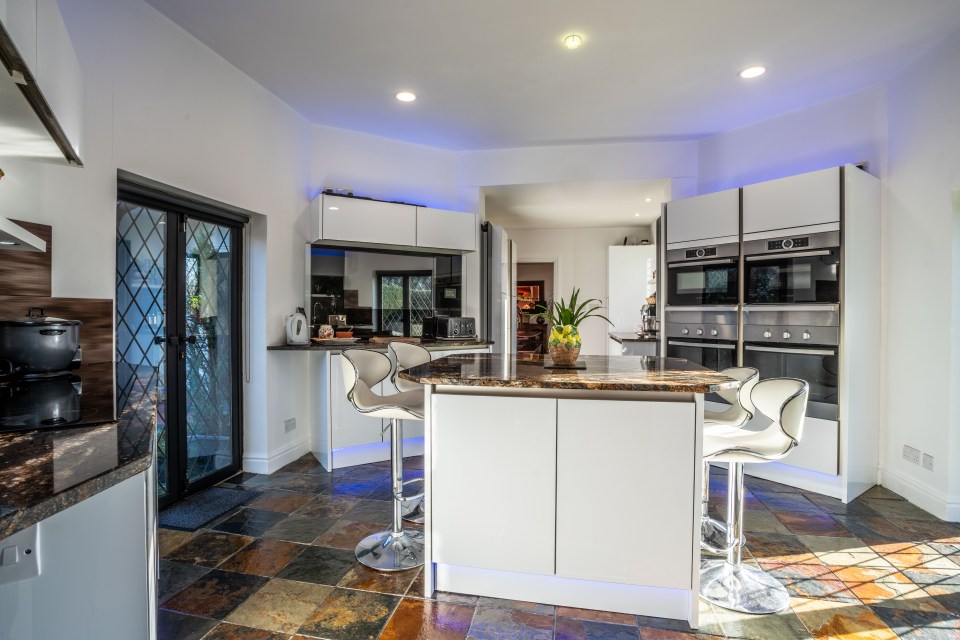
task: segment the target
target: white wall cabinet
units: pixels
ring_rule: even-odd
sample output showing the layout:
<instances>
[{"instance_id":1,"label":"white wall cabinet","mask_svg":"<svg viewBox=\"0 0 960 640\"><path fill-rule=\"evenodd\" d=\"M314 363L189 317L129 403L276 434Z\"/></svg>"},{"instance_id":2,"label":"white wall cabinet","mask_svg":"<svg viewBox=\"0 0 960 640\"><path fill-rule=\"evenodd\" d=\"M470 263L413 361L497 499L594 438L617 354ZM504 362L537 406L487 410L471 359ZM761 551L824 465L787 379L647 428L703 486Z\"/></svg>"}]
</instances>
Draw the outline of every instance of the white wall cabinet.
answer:
<instances>
[{"instance_id":1,"label":"white wall cabinet","mask_svg":"<svg viewBox=\"0 0 960 640\"><path fill-rule=\"evenodd\" d=\"M743 233L747 234L798 227L840 222L840 167L832 168L751 185L743 187Z\"/></svg>"},{"instance_id":2,"label":"white wall cabinet","mask_svg":"<svg viewBox=\"0 0 960 640\"><path fill-rule=\"evenodd\" d=\"M330 397L332 428L332 446L334 450L363 445L379 443L383 441L382 431L383 427L383 420L379 418L373 418L359 412L346 397L341 371L343 356L338 354L331 356ZM374 393L383 394L382 383L373 388Z\"/></svg>"},{"instance_id":3,"label":"white wall cabinet","mask_svg":"<svg viewBox=\"0 0 960 640\"><path fill-rule=\"evenodd\" d=\"M416 207L378 201L323 195L321 239L380 244L407 245L416 245Z\"/></svg>"},{"instance_id":4,"label":"white wall cabinet","mask_svg":"<svg viewBox=\"0 0 960 640\"><path fill-rule=\"evenodd\" d=\"M417 207L416 214L416 246L426 248L456 249L468 252L477 250L477 238L479 227L476 214L472 213Z\"/></svg>"},{"instance_id":5,"label":"white wall cabinet","mask_svg":"<svg viewBox=\"0 0 960 640\"><path fill-rule=\"evenodd\" d=\"M701 241L705 244L724 242L738 242L739 236L740 189L732 189L669 202L666 207L667 217L666 231L668 244L684 243Z\"/></svg>"},{"instance_id":6,"label":"white wall cabinet","mask_svg":"<svg viewBox=\"0 0 960 640\"><path fill-rule=\"evenodd\" d=\"M424 253L460 254L477 250L479 227L476 214L472 213L435 209L403 204L323 194L310 203L307 214L311 225L311 241L347 246L385 245L411 250L420 249Z\"/></svg>"}]
</instances>

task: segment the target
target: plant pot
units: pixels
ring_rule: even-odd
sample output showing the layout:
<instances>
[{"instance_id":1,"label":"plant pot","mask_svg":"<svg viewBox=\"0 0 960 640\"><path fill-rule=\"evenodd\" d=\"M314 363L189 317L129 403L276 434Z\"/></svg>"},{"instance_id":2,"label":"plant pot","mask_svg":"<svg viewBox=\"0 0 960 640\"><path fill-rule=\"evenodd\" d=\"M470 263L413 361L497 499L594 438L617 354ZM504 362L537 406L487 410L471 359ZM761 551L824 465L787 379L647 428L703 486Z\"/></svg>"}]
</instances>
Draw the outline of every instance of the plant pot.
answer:
<instances>
[{"instance_id":1,"label":"plant pot","mask_svg":"<svg viewBox=\"0 0 960 640\"><path fill-rule=\"evenodd\" d=\"M581 347L581 339L577 327L572 325L553 326L548 342L548 351L555 364L560 365L572 366L578 359Z\"/></svg>"}]
</instances>

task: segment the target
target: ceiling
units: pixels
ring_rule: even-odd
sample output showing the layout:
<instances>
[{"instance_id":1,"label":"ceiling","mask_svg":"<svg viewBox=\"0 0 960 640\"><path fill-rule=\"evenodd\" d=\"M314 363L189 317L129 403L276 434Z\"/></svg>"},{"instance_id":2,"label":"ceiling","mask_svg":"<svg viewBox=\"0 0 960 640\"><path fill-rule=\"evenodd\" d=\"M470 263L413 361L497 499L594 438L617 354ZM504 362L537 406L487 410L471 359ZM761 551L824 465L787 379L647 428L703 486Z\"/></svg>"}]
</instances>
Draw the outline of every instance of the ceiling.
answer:
<instances>
[{"instance_id":1,"label":"ceiling","mask_svg":"<svg viewBox=\"0 0 960 640\"><path fill-rule=\"evenodd\" d=\"M485 187L482 192L485 197L485 219L497 225L511 229L626 227L652 224L660 215L661 203L669 199L670 180L648 180L644 181L595 181Z\"/></svg>"},{"instance_id":2,"label":"ceiling","mask_svg":"<svg viewBox=\"0 0 960 640\"><path fill-rule=\"evenodd\" d=\"M956 0L672 0L665 2L630 0L487 0L471 2L440 0L270 0L146 0L312 122L455 150L627 140L692 139L747 124L881 82L960 26L960 3ZM747 82L736 77L738 69L760 63L771 69L765 77ZM573 52L561 47L561 36L573 32L583 35L583 47ZM414 90L418 101L403 105L392 97L401 89Z\"/></svg>"}]
</instances>

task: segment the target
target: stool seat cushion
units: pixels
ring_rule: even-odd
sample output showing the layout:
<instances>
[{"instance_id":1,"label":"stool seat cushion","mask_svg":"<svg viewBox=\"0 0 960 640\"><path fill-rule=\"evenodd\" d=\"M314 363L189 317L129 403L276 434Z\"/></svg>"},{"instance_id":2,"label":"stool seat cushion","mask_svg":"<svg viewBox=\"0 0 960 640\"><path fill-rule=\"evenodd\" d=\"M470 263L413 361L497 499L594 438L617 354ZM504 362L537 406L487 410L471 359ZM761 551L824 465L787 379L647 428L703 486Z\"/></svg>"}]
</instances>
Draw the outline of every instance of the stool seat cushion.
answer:
<instances>
[{"instance_id":1,"label":"stool seat cushion","mask_svg":"<svg viewBox=\"0 0 960 640\"><path fill-rule=\"evenodd\" d=\"M776 460L788 453L793 446L793 442L785 437L778 425L759 431L749 431L741 428L714 425L704 429L703 448L704 459L720 462L760 462Z\"/></svg>"},{"instance_id":2,"label":"stool seat cushion","mask_svg":"<svg viewBox=\"0 0 960 640\"><path fill-rule=\"evenodd\" d=\"M365 394L355 393L356 407L367 416L391 419L407 419L422 420L424 416L424 401L425 395L422 389L389 395Z\"/></svg>"},{"instance_id":3,"label":"stool seat cushion","mask_svg":"<svg viewBox=\"0 0 960 640\"><path fill-rule=\"evenodd\" d=\"M746 420L742 410L737 406L732 406L725 411L721 412L704 411L704 427L716 425L730 427L739 427L743 425Z\"/></svg>"}]
</instances>

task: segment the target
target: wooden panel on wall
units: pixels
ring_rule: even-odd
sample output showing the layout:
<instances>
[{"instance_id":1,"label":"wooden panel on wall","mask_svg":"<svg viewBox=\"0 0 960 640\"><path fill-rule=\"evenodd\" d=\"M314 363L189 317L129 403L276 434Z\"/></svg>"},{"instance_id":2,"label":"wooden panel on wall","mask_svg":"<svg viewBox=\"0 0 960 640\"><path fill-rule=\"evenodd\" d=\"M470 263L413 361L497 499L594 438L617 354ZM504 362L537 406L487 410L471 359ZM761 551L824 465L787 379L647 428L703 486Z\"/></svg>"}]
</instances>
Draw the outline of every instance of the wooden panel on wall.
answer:
<instances>
[{"instance_id":1,"label":"wooden panel on wall","mask_svg":"<svg viewBox=\"0 0 960 640\"><path fill-rule=\"evenodd\" d=\"M80 330L80 345L82 349L84 363L103 362L112 362L114 358L113 333L114 329L114 305L112 300L106 299L78 298L58 298L22 295L18 296L0 295L0 314L7 316L26 316L29 307L43 307L45 315L72 320L79 320L84 323Z\"/></svg>"},{"instance_id":2,"label":"wooden panel on wall","mask_svg":"<svg viewBox=\"0 0 960 640\"><path fill-rule=\"evenodd\" d=\"M46 253L35 252L0 250L0 294L7 296L33 296L50 297L51 290L52 226L13 220L12 221L44 240L47 244Z\"/></svg>"}]
</instances>

